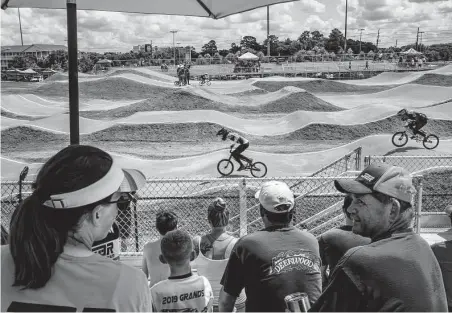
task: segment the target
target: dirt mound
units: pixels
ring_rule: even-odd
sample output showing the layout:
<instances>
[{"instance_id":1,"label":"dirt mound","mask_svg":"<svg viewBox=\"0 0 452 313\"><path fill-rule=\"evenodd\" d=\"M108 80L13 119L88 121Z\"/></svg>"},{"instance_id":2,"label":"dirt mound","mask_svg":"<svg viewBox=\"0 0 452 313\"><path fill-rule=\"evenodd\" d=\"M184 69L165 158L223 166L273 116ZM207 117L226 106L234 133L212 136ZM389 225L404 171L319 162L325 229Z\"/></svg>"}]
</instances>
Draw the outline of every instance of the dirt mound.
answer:
<instances>
[{"instance_id":1,"label":"dirt mound","mask_svg":"<svg viewBox=\"0 0 452 313\"><path fill-rule=\"evenodd\" d=\"M311 124L287 135L275 136L282 140L313 140L317 139L340 140L354 140L371 135L380 134L394 133L403 129L400 124L400 120L394 116L382 120L360 125L346 125L324 124ZM430 133L436 134L440 137L450 137L452 133L452 121L448 120L430 120L428 124L425 126L424 130Z\"/></svg>"},{"instance_id":2,"label":"dirt mound","mask_svg":"<svg viewBox=\"0 0 452 313\"><path fill-rule=\"evenodd\" d=\"M82 98L114 100L133 100L144 99L155 93L160 94L173 91L171 89L142 83L123 78L117 78L113 76L106 78L97 80L81 82L79 84L79 93ZM69 92L68 85L56 82L49 82L32 91L35 94L47 97L68 97Z\"/></svg>"},{"instance_id":3,"label":"dirt mound","mask_svg":"<svg viewBox=\"0 0 452 313\"><path fill-rule=\"evenodd\" d=\"M300 88L312 93L339 92L344 93L344 92L365 94L378 92L392 88L389 86L363 86L351 85L329 80L322 80L318 80L302 81L258 81L253 84L256 87L261 88L270 92L276 91L287 86L292 86Z\"/></svg>"},{"instance_id":4,"label":"dirt mound","mask_svg":"<svg viewBox=\"0 0 452 313\"><path fill-rule=\"evenodd\" d=\"M197 110L216 110L222 112L252 113L257 114L277 112L278 113L289 113L301 110L308 111L322 111L329 112L343 110L320 99L306 92L294 93L287 96L265 104L257 106L230 105L210 100L183 90L162 88L163 92L154 92L150 97L143 101L126 106L106 111L90 111L80 112L81 116L92 119L105 119L120 118L130 116L136 112L151 111L174 111Z\"/></svg>"},{"instance_id":5,"label":"dirt mound","mask_svg":"<svg viewBox=\"0 0 452 313\"><path fill-rule=\"evenodd\" d=\"M69 135L57 134L28 127L24 126L18 126L1 131L1 149L2 153L13 151L23 148L23 146L32 146L36 147L36 151L41 151L44 146L55 144L57 142L67 146L69 139Z\"/></svg>"},{"instance_id":6,"label":"dirt mound","mask_svg":"<svg viewBox=\"0 0 452 313\"><path fill-rule=\"evenodd\" d=\"M424 74L424 75L417 79L412 82L413 84L432 85L437 86L452 87L452 75L448 75L430 74Z\"/></svg>"},{"instance_id":7,"label":"dirt mound","mask_svg":"<svg viewBox=\"0 0 452 313\"><path fill-rule=\"evenodd\" d=\"M1 110L1 116L3 116L9 118L21 120L27 120L32 121L41 119L46 117L34 117L22 115L18 115L4 110Z\"/></svg>"},{"instance_id":8,"label":"dirt mound","mask_svg":"<svg viewBox=\"0 0 452 313\"><path fill-rule=\"evenodd\" d=\"M86 140L91 141L135 141L158 142L193 142L218 141L218 137L215 136L216 132L223 126L217 124L204 122L200 123L149 124L119 125L85 136ZM353 140L372 135L394 133L401 130L400 121L395 117L391 117L380 121L359 125L312 124L290 133L282 135L272 136L257 136L235 131L239 134L242 135L251 141L253 145L266 145L281 144L282 141L289 142L303 140ZM425 128L426 131L433 133L441 137L451 136L452 132L452 121L442 120L431 120Z\"/></svg>"},{"instance_id":9,"label":"dirt mound","mask_svg":"<svg viewBox=\"0 0 452 313\"><path fill-rule=\"evenodd\" d=\"M270 102L262 106L262 112L294 112L299 110L308 111L322 111L326 112L339 111L343 110L343 109L333 105L323 100L322 100L307 92L299 92L295 93L292 93L289 95L280 99Z\"/></svg>"},{"instance_id":10,"label":"dirt mound","mask_svg":"<svg viewBox=\"0 0 452 313\"><path fill-rule=\"evenodd\" d=\"M125 74L133 74L145 77L151 79L164 82L168 82L168 80L166 80L158 76L145 73L141 71L137 71L132 69L119 69L113 72L109 73L108 73L104 76L109 77L114 77L118 75Z\"/></svg>"},{"instance_id":11,"label":"dirt mound","mask_svg":"<svg viewBox=\"0 0 452 313\"><path fill-rule=\"evenodd\" d=\"M232 93L228 94L229 96L242 97L257 95L267 94L269 92L263 89L257 88L259 89L254 89L241 92L236 93Z\"/></svg>"}]
</instances>

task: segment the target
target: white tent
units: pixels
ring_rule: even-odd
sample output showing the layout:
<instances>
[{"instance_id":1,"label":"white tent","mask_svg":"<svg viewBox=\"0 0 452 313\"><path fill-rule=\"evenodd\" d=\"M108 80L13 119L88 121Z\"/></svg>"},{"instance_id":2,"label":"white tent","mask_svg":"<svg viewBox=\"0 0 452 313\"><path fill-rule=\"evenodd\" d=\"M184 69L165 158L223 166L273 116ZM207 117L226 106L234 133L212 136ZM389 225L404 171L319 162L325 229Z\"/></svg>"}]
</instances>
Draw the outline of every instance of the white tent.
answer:
<instances>
[{"instance_id":1,"label":"white tent","mask_svg":"<svg viewBox=\"0 0 452 313\"><path fill-rule=\"evenodd\" d=\"M419 52L412 48L410 48L410 49L404 52L401 52L401 54L412 55L416 55L421 54L423 53Z\"/></svg>"},{"instance_id":2,"label":"white tent","mask_svg":"<svg viewBox=\"0 0 452 313\"><path fill-rule=\"evenodd\" d=\"M22 73L29 74L37 74L37 72L30 68L28 69L27 69L23 71L22 72Z\"/></svg>"},{"instance_id":3,"label":"white tent","mask_svg":"<svg viewBox=\"0 0 452 313\"><path fill-rule=\"evenodd\" d=\"M246 52L246 53L239 57L238 59L243 60L257 60L260 58L252 53L248 52Z\"/></svg>"}]
</instances>

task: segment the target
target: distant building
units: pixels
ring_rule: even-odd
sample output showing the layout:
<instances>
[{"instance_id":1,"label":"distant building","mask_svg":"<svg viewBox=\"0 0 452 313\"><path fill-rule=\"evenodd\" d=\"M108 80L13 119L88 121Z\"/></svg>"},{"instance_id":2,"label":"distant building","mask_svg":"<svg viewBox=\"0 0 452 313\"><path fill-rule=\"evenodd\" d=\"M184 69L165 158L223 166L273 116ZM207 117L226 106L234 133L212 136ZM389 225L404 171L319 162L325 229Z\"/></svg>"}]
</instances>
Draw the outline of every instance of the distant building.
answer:
<instances>
[{"instance_id":1,"label":"distant building","mask_svg":"<svg viewBox=\"0 0 452 313\"><path fill-rule=\"evenodd\" d=\"M152 52L153 49L152 44L145 44L141 45L133 46L133 47L132 51L135 52Z\"/></svg>"},{"instance_id":2,"label":"distant building","mask_svg":"<svg viewBox=\"0 0 452 313\"><path fill-rule=\"evenodd\" d=\"M3 70L9 68L10 64L14 57L18 56L22 56L29 55L34 56L38 59L41 59L58 50L63 50L67 51L67 47L63 45L36 44L28 45L20 46L22 45L6 46L1 46L1 69Z\"/></svg>"}]
</instances>

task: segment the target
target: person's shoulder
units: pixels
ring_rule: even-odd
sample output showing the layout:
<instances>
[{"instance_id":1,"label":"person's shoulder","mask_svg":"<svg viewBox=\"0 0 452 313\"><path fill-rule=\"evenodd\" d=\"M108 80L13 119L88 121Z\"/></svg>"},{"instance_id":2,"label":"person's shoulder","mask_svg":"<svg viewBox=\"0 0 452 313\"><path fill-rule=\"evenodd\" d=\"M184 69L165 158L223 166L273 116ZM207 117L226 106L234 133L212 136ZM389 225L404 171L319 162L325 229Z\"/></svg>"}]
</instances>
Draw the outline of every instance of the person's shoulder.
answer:
<instances>
[{"instance_id":1,"label":"person's shoulder","mask_svg":"<svg viewBox=\"0 0 452 313\"><path fill-rule=\"evenodd\" d=\"M157 292L161 290L165 290L167 285L172 283L171 282L169 279L165 279L161 281L160 281L153 285L150 289L151 292Z\"/></svg>"},{"instance_id":2,"label":"person's shoulder","mask_svg":"<svg viewBox=\"0 0 452 313\"><path fill-rule=\"evenodd\" d=\"M300 229L296 227L292 227L292 229L290 230L294 235L304 239L307 240L314 242L317 242L317 238L312 234L309 232L305 230Z\"/></svg>"},{"instance_id":3,"label":"person's shoulder","mask_svg":"<svg viewBox=\"0 0 452 313\"><path fill-rule=\"evenodd\" d=\"M143 248L143 252L145 251L149 251L153 249L156 245L160 245L160 243L161 239L158 239L154 241L150 241L145 244Z\"/></svg>"},{"instance_id":4,"label":"person's shoulder","mask_svg":"<svg viewBox=\"0 0 452 313\"><path fill-rule=\"evenodd\" d=\"M109 260L112 262L115 262L120 271L120 279L124 281L125 284L129 284L130 282L130 286L135 285L139 285L139 283L146 283L147 285L147 280L146 276L142 270L123 263L120 261Z\"/></svg>"}]
</instances>

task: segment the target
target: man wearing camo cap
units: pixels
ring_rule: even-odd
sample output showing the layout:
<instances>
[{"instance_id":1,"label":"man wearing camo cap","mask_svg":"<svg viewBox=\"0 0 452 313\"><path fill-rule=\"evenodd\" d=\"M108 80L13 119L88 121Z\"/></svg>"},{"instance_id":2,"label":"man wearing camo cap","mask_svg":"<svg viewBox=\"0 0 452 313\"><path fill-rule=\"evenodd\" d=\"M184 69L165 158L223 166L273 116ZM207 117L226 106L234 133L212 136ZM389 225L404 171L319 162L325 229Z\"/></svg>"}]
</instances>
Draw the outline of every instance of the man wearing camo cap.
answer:
<instances>
[{"instance_id":1,"label":"man wearing camo cap","mask_svg":"<svg viewBox=\"0 0 452 313\"><path fill-rule=\"evenodd\" d=\"M407 311L424 312L447 312L446 296L440 267L429 245L420 235L413 232L411 225L414 213L411 203L415 191L410 174L402 168L389 165L385 163L373 163L363 170L355 180L347 179L339 179L334 182L336 188L341 192L353 195L353 200L348 210L353 221L353 232L362 236L371 238L371 244L350 249L340 260L332 273L330 282L317 302L310 311L333 312L341 311L382 312Z\"/></svg>"}]
</instances>

